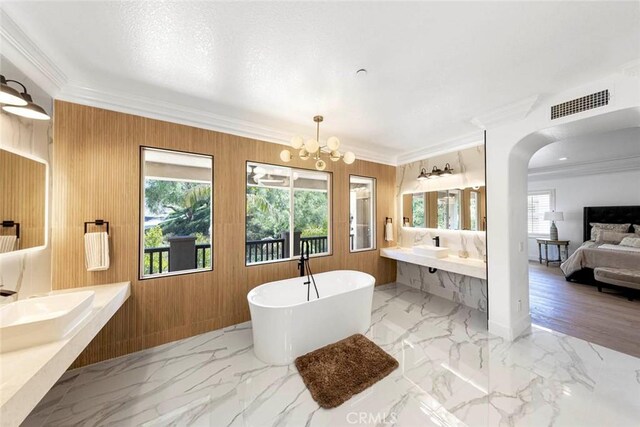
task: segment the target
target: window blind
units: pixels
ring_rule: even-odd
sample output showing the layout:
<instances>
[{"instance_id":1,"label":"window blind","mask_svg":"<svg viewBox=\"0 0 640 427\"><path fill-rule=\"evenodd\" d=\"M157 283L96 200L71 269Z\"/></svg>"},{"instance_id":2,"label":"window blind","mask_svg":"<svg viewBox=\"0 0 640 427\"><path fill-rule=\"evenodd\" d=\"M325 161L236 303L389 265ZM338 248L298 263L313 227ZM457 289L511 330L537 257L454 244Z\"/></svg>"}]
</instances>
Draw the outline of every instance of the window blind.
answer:
<instances>
[{"instance_id":1,"label":"window blind","mask_svg":"<svg viewBox=\"0 0 640 427\"><path fill-rule=\"evenodd\" d=\"M529 192L528 197L528 234L532 235L545 236L549 236L550 221L544 221L544 214L554 209L553 190L546 190L544 191Z\"/></svg>"}]
</instances>

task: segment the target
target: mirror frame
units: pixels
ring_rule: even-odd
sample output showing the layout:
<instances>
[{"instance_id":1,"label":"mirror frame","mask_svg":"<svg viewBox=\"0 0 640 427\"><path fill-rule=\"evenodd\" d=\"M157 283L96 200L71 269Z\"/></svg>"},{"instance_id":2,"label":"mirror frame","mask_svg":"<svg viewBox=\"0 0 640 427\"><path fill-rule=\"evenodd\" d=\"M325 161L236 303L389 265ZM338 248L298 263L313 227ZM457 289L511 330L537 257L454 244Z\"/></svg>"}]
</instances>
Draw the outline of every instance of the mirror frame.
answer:
<instances>
[{"instance_id":1,"label":"mirror frame","mask_svg":"<svg viewBox=\"0 0 640 427\"><path fill-rule=\"evenodd\" d=\"M49 244L49 220L50 208L49 204L50 190L50 166L48 161L38 156L16 148L3 145L0 144L0 148L13 154L18 155L45 165L45 182L44 225L44 237L42 245L17 250L0 254L0 258L11 256L15 254L22 254L46 249Z\"/></svg>"},{"instance_id":2,"label":"mirror frame","mask_svg":"<svg viewBox=\"0 0 640 427\"><path fill-rule=\"evenodd\" d=\"M139 198L138 209L139 219L138 224L139 228L138 237L138 280L142 281L147 280L167 278L188 274L205 273L212 273L214 269L215 254L214 250L215 238L214 208L215 198L214 171L215 173L215 158L212 154L193 152L162 147L139 145ZM145 200L144 181L145 177L144 158L144 152L146 149L207 157L211 159L211 203L210 210L211 238L211 268L205 269L200 268L170 272L162 274L144 275L144 218Z\"/></svg>"}]
</instances>

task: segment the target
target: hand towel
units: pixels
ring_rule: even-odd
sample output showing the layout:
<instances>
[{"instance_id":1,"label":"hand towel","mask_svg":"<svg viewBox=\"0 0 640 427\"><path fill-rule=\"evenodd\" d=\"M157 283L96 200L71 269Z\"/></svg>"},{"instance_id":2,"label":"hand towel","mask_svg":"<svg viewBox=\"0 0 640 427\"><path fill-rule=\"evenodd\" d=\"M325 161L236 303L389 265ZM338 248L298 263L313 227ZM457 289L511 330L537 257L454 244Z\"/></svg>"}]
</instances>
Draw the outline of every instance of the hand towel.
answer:
<instances>
[{"instance_id":1,"label":"hand towel","mask_svg":"<svg viewBox=\"0 0 640 427\"><path fill-rule=\"evenodd\" d=\"M384 237L385 241L390 242L394 240L393 231L393 223L389 223L391 222L385 224L384 233Z\"/></svg>"},{"instance_id":2,"label":"hand towel","mask_svg":"<svg viewBox=\"0 0 640 427\"><path fill-rule=\"evenodd\" d=\"M0 236L0 253L4 253L13 251L17 249L17 237L14 235L2 235L4 236Z\"/></svg>"},{"instance_id":3,"label":"hand towel","mask_svg":"<svg viewBox=\"0 0 640 427\"><path fill-rule=\"evenodd\" d=\"M87 233L84 235L85 251L85 264L88 271L100 271L107 270L110 264L108 234L105 232L95 232L93 233Z\"/></svg>"}]
</instances>

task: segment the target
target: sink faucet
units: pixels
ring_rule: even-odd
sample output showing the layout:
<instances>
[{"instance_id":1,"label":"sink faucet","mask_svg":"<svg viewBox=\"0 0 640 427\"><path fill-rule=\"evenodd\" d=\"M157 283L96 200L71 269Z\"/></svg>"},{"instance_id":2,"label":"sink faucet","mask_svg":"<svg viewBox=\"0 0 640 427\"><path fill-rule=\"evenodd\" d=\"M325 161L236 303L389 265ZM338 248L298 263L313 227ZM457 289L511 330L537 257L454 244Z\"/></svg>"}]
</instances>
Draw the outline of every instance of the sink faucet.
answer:
<instances>
[{"instance_id":1,"label":"sink faucet","mask_svg":"<svg viewBox=\"0 0 640 427\"><path fill-rule=\"evenodd\" d=\"M437 236L432 239L434 243L434 244L436 247L440 247L440 238L441 237Z\"/></svg>"}]
</instances>

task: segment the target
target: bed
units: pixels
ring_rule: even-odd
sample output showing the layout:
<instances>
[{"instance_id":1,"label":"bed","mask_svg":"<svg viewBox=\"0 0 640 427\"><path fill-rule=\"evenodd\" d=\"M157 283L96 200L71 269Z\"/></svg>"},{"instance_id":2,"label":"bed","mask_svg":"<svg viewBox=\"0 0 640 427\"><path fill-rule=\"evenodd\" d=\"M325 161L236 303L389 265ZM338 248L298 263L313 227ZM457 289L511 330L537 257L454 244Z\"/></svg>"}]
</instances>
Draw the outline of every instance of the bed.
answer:
<instances>
[{"instance_id":1,"label":"bed","mask_svg":"<svg viewBox=\"0 0 640 427\"><path fill-rule=\"evenodd\" d=\"M627 231L629 233L640 232L634 229L633 224L640 225L640 206L600 206L598 207L584 207L583 216L583 243L566 261L561 264L561 268L568 281L599 286L603 285L594 278L594 269L599 267L632 270L640 270L640 249L622 247L618 245L597 243L591 240L592 223L617 224L632 224Z\"/></svg>"}]
</instances>

